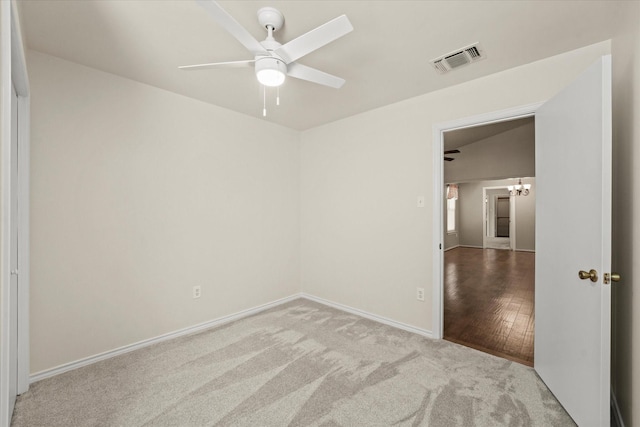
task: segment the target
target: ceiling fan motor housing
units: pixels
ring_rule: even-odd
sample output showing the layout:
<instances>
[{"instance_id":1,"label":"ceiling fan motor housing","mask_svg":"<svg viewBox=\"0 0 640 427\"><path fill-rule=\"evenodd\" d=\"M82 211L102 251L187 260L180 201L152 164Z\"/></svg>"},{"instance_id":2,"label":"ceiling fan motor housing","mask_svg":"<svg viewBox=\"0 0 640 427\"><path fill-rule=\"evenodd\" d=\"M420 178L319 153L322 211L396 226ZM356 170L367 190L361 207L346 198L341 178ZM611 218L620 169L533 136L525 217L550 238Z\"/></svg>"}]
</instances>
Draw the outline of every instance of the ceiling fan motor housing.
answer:
<instances>
[{"instance_id":1,"label":"ceiling fan motor housing","mask_svg":"<svg viewBox=\"0 0 640 427\"><path fill-rule=\"evenodd\" d=\"M259 23L264 27L267 28L271 27L273 31L277 31L283 26L284 22L284 17L282 13L276 9L271 7L264 7L259 9L257 13Z\"/></svg>"}]
</instances>

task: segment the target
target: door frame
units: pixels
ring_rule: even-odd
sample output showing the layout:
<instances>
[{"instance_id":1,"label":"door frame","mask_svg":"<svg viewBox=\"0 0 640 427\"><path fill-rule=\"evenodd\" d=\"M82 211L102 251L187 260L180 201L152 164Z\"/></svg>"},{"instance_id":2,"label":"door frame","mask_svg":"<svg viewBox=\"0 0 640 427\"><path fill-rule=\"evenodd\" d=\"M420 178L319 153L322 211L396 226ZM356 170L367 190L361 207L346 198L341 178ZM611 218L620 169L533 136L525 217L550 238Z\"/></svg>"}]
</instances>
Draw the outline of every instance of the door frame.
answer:
<instances>
[{"instance_id":1,"label":"door frame","mask_svg":"<svg viewBox=\"0 0 640 427\"><path fill-rule=\"evenodd\" d=\"M444 138L444 132L534 116L536 111L545 101L458 119L451 121L434 124L432 129L433 187L433 249L432 323L432 337L442 340L444 323L443 291L444 252L443 248L444 236L443 206L444 170L443 164Z\"/></svg>"},{"instance_id":2,"label":"door frame","mask_svg":"<svg viewBox=\"0 0 640 427\"><path fill-rule=\"evenodd\" d=\"M28 78L25 53L21 33L20 25L15 4L12 1L12 54L15 58L12 62L12 79L18 95L18 177L19 186L18 203L18 244L19 276L18 311L18 394L28 391L30 380L29 314L30 282L30 125L30 87Z\"/></svg>"},{"instance_id":3,"label":"door frame","mask_svg":"<svg viewBox=\"0 0 640 427\"><path fill-rule=\"evenodd\" d=\"M9 264L10 244L9 233L10 227L11 171L11 85L15 87L18 99L18 158L19 177L18 202L19 206L18 219L18 257L19 261L18 292L18 343L17 390L18 394L24 393L29 387L29 314L29 225L30 111L30 94L24 49L17 7L14 1L1 1L0 6L0 81L2 97L0 101L0 171L0 227L2 231L0 243L0 298L0 424L9 424L11 418L8 374L11 368L9 364L9 332L8 325L10 300L6 298L10 287L10 273Z\"/></svg>"},{"instance_id":4,"label":"door frame","mask_svg":"<svg viewBox=\"0 0 640 427\"><path fill-rule=\"evenodd\" d=\"M516 219L515 212L516 214L515 205L515 197L509 194L509 212L510 216L509 229L509 243L511 251L515 251L516 246L515 223ZM507 189L507 186L490 186L488 187L483 187L483 249L487 247L488 243L487 232L487 225L488 221L487 214L487 206L488 204L486 190L503 189Z\"/></svg>"}]
</instances>

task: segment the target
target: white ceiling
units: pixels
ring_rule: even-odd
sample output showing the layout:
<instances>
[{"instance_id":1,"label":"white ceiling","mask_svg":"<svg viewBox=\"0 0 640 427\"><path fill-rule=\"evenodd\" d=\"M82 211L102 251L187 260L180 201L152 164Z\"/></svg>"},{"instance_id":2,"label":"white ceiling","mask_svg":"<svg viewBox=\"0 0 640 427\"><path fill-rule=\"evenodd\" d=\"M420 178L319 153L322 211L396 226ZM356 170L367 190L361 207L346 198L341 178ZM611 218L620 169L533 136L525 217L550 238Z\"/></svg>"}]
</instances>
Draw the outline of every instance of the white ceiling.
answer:
<instances>
[{"instance_id":1,"label":"white ceiling","mask_svg":"<svg viewBox=\"0 0 640 427\"><path fill-rule=\"evenodd\" d=\"M534 120L533 116L519 119L510 120L449 131L444 133L444 151L461 148L466 145L477 142L496 135L522 126L530 125Z\"/></svg>"},{"instance_id":2,"label":"white ceiling","mask_svg":"<svg viewBox=\"0 0 640 427\"><path fill-rule=\"evenodd\" d=\"M256 19L256 11L263 6L277 7L285 15L285 26L275 36L282 44L341 14L347 14L355 29L348 35L303 58L299 62L345 78L347 84L337 90L289 78L281 89L281 106L269 106L266 120L299 130L306 129L409 98L611 38L615 33L615 26L628 5L624 2L610 1L348 1L220 1L221 5L260 41L266 36ZM20 0L26 47L256 117L262 115L262 97L252 69L222 69L185 72L177 69L179 65L253 58L243 46L216 24L204 9L191 0L65 1ZM442 76L432 69L429 60L475 42L481 42L488 58Z\"/></svg>"}]
</instances>

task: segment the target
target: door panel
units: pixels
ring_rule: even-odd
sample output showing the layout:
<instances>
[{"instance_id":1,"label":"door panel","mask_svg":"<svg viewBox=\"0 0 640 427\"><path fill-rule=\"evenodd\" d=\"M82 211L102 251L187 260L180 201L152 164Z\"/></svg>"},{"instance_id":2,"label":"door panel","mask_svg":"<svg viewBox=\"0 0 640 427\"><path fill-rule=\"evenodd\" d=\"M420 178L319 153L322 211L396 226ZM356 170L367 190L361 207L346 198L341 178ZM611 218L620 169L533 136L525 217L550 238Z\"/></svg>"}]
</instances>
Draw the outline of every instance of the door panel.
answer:
<instances>
[{"instance_id":1,"label":"door panel","mask_svg":"<svg viewBox=\"0 0 640 427\"><path fill-rule=\"evenodd\" d=\"M10 334L9 361L10 365L9 378L9 410L11 414L17 393L17 381L18 361L17 357L18 347L18 126L18 120L17 97L15 90L12 86L12 93L11 112L12 116L11 135L11 193L10 228L10 269L11 276L9 294L10 303L9 322Z\"/></svg>"},{"instance_id":2,"label":"door panel","mask_svg":"<svg viewBox=\"0 0 640 427\"><path fill-rule=\"evenodd\" d=\"M536 134L536 173L537 193L536 216L536 259L535 310L536 314L535 369L579 426L609 426L611 284L603 284L604 273L610 272L611 259L611 60L607 55L590 67L561 92L538 109L535 116ZM580 280L578 270L597 269L598 281Z\"/></svg>"},{"instance_id":3,"label":"door panel","mask_svg":"<svg viewBox=\"0 0 640 427\"><path fill-rule=\"evenodd\" d=\"M510 237L510 197L508 196L496 197L496 237Z\"/></svg>"},{"instance_id":4,"label":"door panel","mask_svg":"<svg viewBox=\"0 0 640 427\"><path fill-rule=\"evenodd\" d=\"M483 190L483 207L484 211L483 218L484 223L483 228L484 237L483 238L483 248L506 249L511 249L511 240L512 236L510 226L511 215L510 208L509 193L506 187L485 187ZM498 200L506 200L506 211Z\"/></svg>"}]
</instances>

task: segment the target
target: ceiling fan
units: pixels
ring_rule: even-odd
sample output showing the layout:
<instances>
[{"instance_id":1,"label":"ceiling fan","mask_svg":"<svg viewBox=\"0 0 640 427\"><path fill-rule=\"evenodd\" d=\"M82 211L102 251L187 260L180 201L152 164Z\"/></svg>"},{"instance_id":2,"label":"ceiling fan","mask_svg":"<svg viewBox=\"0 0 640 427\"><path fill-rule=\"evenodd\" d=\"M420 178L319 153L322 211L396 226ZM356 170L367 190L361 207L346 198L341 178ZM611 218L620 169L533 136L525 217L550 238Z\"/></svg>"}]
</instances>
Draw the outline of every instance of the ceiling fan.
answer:
<instances>
[{"instance_id":1,"label":"ceiling fan","mask_svg":"<svg viewBox=\"0 0 640 427\"><path fill-rule=\"evenodd\" d=\"M267 38L261 42L256 39L214 0L196 0L203 8L207 10L216 22L226 30L252 53L254 59L183 66L178 67L183 70L197 70L217 68L231 68L254 67L258 81L264 85L273 87L280 86L288 76L335 88L339 88L345 83L344 79L301 64L295 61L345 35L354 29L346 15L340 16L290 41L283 45L274 39L273 33L282 27L284 23L284 16L276 9L269 7L264 7L258 10L258 21L267 31Z\"/></svg>"},{"instance_id":2,"label":"ceiling fan","mask_svg":"<svg viewBox=\"0 0 640 427\"><path fill-rule=\"evenodd\" d=\"M444 151L443 155L444 154L453 154L460 153L460 150L454 149L455 150L450 150ZM451 161L455 160L454 158L450 157L444 156L444 160L447 161Z\"/></svg>"}]
</instances>

